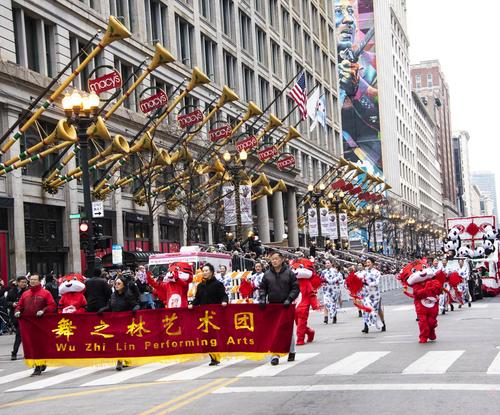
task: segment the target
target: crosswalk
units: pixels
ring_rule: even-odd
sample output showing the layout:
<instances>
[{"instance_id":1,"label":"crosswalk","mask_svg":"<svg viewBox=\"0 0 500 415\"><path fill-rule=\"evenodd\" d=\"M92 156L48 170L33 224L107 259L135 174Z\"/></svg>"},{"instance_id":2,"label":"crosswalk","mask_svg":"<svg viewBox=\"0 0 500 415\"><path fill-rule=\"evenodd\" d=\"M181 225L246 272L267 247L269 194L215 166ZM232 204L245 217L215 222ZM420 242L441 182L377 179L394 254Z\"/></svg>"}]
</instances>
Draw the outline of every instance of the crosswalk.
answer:
<instances>
[{"instance_id":1,"label":"crosswalk","mask_svg":"<svg viewBox=\"0 0 500 415\"><path fill-rule=\"evenodd\" d=\"M401 351L375 350L373 351L358 351L339 358L331 354L319 353L298 353L294 362L288 362L284 358L278 366L271 366L268 361L253 362L240 359L224 360L220 366L208 366L207 362L173 363L152 363L137 367L126 368L120 372L115 372L113 367L86 367L82 368L56 367L48 367L41 377L30 378L31 369L26 369L6 374L0 374L0 385L4 385L0 389L7 388L2 392L16 392L42 390L55 387L93 387L123 384L127 383L189 381L202 378L218 377L265 378L287 375L337 377L378 373L383 374L388 367L391 374L398 373L403 376L420 375L445 375L453 371L453 366L468 354L476 352L461 350L447 350L422 352L409 363L406 356L401 355ZM474 372L500 376L500 350L491 359L489 366L473 368ZM398 369L393 368L398 364L403 365Z\"/></svg>"}]
</instances>

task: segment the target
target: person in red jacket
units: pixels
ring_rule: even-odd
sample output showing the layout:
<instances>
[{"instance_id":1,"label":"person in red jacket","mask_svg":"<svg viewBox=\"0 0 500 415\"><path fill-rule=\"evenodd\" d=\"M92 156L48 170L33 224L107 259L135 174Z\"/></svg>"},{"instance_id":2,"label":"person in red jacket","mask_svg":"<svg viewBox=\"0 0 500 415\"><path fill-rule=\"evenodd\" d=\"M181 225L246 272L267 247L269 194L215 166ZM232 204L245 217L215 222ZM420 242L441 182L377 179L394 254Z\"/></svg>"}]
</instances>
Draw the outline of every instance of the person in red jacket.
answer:
<instances>
[{"instance_id":1,"label":"person in red jacket","mask_svg":"<svg viewBox=\"0 0 500 415\"><path fill-rule=\"evenodd\" d=\"M29 277L30 289L23 293L16 307L15 316L18 319L21 315L26 316L32 316L41 317L46 313L52 313L56 311L57 306L50 292L44 289L41 285L41 280L39 274L34 274ZM40 375L46 368L45 364L40 366L35 366L32 376Z\"/></svg>"}]
</instances>

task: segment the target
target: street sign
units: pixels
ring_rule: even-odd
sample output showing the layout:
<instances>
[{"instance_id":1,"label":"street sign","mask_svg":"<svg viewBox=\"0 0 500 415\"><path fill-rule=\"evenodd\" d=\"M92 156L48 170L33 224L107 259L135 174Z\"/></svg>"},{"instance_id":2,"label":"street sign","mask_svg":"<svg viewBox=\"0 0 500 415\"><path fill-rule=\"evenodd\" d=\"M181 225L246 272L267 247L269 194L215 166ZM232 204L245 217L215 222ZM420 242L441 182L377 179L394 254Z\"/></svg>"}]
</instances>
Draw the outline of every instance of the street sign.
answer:
<instances>
[{"instance_id":1,"label":"street sign","mask_svg":"<svg viewBox=\"0 0 500 415\"><path fill-rule=\"evenodd\" d=\"M94 201L96 202L92 202L92 217L95 218L100 218L104 217L104 208L103 201Z\"/></svg>"},{"instance_id":2,"label":"street sign","mask_svg":"<svg viewBox=\"0 0 500 415\"><path fill-rule=\"evenodd\" d=\"M69 215L69 219L81 219L81 214L79 213L74 213L76 214L71 214Z\"/></svg>"},{"instance_id":3,"label":"street sign","mask_svg":"<svg viewBox=\"0 0 500 415\"><path fill-rule=\"evenodd\" d=\"M112 248L112 264L115 265L122 265L123 259L122 251L122 247L119 245L114 245L113 243Z\"/></svg>"}]
</instances>

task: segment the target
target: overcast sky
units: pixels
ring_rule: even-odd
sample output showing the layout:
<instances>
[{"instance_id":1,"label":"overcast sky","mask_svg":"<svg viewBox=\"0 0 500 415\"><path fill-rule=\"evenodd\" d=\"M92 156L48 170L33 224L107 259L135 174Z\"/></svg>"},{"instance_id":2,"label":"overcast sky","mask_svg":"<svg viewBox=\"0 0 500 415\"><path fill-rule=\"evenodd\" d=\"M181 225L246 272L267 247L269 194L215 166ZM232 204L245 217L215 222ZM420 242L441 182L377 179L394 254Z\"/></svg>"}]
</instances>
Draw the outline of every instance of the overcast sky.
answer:
<instances>
[{"instance_id":1,"label":"overcast sky","mask_svg":"<svg viewBox=\"0 0 500 415\"><path fill-rule=\"evenodd\" d=\"M452 126L453 130L467 130L470 134L469 150L471 170L490 170L496 172L497 194L500 186L500 134L499 130L500 116L500 33L499 27L500 17L500 2L496 0L473 1L467 0L407 0L407 18L409 35L411 63L416 63L423 60L438 59L450 88Z\"/></svg>"}]
</instances>

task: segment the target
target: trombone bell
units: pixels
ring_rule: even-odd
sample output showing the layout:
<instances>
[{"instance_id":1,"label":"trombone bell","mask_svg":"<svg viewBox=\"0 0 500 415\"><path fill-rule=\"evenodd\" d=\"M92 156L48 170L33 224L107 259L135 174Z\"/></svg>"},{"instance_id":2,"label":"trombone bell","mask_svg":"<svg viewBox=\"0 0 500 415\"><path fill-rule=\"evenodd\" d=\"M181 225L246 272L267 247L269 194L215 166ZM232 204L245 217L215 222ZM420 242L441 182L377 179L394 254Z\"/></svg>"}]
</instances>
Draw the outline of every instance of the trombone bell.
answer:
<instances>
[{"instance_id":1,"label":"trombone bell","mask_svg":"<svg viewBox=\"0 0 500 415\"><path fill-rule=\"evenodd\" d=\"M203 71L197 67L196 66L193 70L191 79L187 87L187 91L190 91L197 87L201 85L210 83L210 80L207 75L205 75Z\"/></svg>"},{"instance_id":2,"label":"trombone bell","mask_svg":"<svg viewBox=\"0 0 500 415\"><path fill-rule=\"evenodd\" d=\"M286 192L287 190L287 188L285 183L281 178L273 188L272 187L272 192Z\"/></svg>"},{"instance_id":3,"label":"trombone bell","mask_svg":"<svg viewBox=\"0 0 500 415\"><path fill-rule=\"evenodd\" d=\"M248 105L247 111L243 118L246 121L255 116L259 116L263 114L263 111L252 101L250 101Z\"/></svg>"},{"instance_id":4,"label":"trombone bell","mask_svg":"<svg viewBox=\"0 0 500 415\"><path fill-rule=\"evenodd\" d=\"M239 96L232 90L227 86L224 86L223 89L222 94L217 104L218 108L223 106L227 103L237 101L239 100Z\"/></svg>"},{"instance_id":5,"label":"trombone bell","mask_svg":"<svg viewBox=\"0 0 500 415\"><path fill-rule=\"evenodd\" d=\"M300 138L301 136L301 135L294 127L290 127L285 138L285 143L287 143L293 139L296 138Z\"/></svg>"},{"instance_id":6,"label":"trombone bell","mask_svg":"<svg viewBox=\"0 0 500 415\"><path fill-rule=\"evenodd\" d=\"M97 119L96 123L92 124L87 130L87 133L88 137L93 138L100 138L108 141L112 140L111 134L109 132L102 117L98 116Z\"/></svg>"},{"instance_id":7,"label":"trombone bell","mask_svg":"<svg viewBox=\"0 0 500 415\"><path fill-rule=\"evenodd\" d=\"M108 26L104 35L100 43L102 46L106 46L113 42L117 40L122 40L131 37L130 31L117 19L113 16L110 16L108 22Z\"/></svg>"},{"instance_id":8,"label":"trombone bell","mask_svg":"<svg viewBox=\"0 0 500 415\"><path fill-rule=\"evenodd\" d=\"M175 59L171 53L159 43L156 43L155 48L155 53L151 62L149 65L149 68L151 71L155 69L162 64L166 64L171 63L175 61Z\"/></svg>"},{"instance_id":9,"label":"trombone bell","mask_svg":"<svg viewBox=\"0 0 500 415\"><path fill-rule=\"evenodd\" d=\"M253 182L252 183L252 187L257 187L261 185L265 187L266 187L270 188L270 184L266 175L264 174L266 173L261 173L258 178Z\"/></svg>"}]
</instances>

